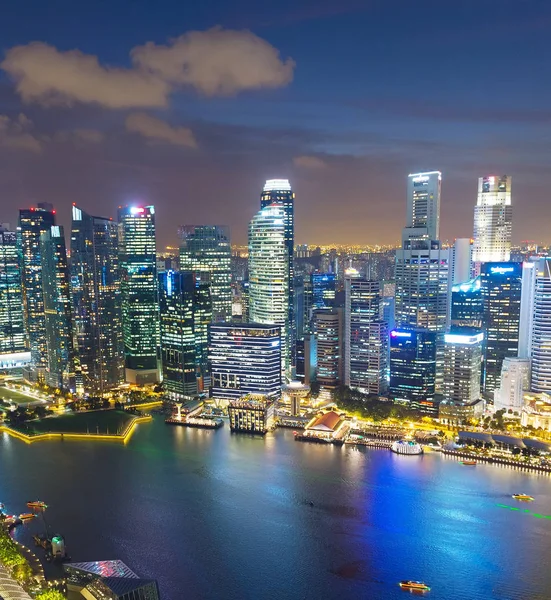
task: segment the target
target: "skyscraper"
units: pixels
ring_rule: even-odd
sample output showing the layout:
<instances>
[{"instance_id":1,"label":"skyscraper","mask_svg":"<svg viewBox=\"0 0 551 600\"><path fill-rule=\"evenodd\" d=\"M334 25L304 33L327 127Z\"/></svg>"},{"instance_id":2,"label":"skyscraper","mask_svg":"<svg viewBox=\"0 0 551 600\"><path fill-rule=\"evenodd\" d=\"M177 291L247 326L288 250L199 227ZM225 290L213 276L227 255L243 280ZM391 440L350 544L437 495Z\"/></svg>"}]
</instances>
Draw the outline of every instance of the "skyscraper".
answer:
<instances>
[{"instance_id":1,"label":"skyscraper","mask_svg":"<svg viewBox=\"0 0 551 600\"><path fill-rule=\"evenodd\" d=\"M280 395L282 386L281 371L281 358L280 327L271 325L219 323L212 323L209 327L209 357L212 379L211 396L220 399L238 399L247 394L261 394L272 397Z\"/></svg>"},{"instance_id":2,"label":"skyscraper","mask_svg":"<svg viewBox=\"0 0 551 600\"><path fill-rule=\"evenodd\" d=\"M317 372L317 381L320 385L322 394L329 399L336 388L343 383L343 321L342 308L320 309L314 311L314 324Z\"/></svg>"},{"instance_id":3,"label":"skyscraper","mask_svg":"<svg viewBox=\"0 0 551 600\"><path fill-rule=\"evenodd\" d=\"M209 225L201 226L181 226L180 231L182 242L180 249L180 271L192 271L206 283L210 283L212 303L213 322L230 321L232 316L231 265L231 248L229 230L225 226Z\"/></svg>"},{"instance_id":4,"label":"skyscraper","mask_svg":"<svg viewBox=\"0 0 551 600\"><path fill-rule=\"evenodd\" d=\"M480 331L475 332L470 333L445 333L444 366L444 374L443 391L445 399L466 404L476 401L480 398L480 390L483 340L485 335Z\"/></svg>"},{"instance_id":5,"label":"skyscraper","mask_svg":"<svg viewBox=\"0 0 551 600\"><path fill-rule=\"evenodd\" d=\"M500 177L492 176L480 177L478 181L478 190L477 203L474 214L474 233L473 262L477 263L490 262L504 262L510 260L512 219L511 190L511 177L505 175Z\"/></svg>"},{"instance_id":6,"label":"skyscraper","mask_svg":"<svg viewBox=\"0 0 551 600\"><path fill-rule=\"evenodd\" d=\"M63 227L54 225L40 236L40 252L42 264L42 281L44 298L45 332L47 351L47 359L46 382L49 386L74 392L77 384L75 374L75 350L73 341L73 331L72 304L70 290L70 276Z\"/></svg>"},{"instance_id":7,"label":"skyscraper","mask_svg":"<svg viewBox=\"0 0 551 600\"><path fill-rule=\"evenodd\" d=\"M153 206L128 206L119 208L118 216L119 226L119 263L121 282L121 291L126 381L133 383L143 384L158 382L159 314L156 263L155 213Z\"/></svg>"},{"instance_id":8,"label":"skyscraper","mask_svg":"<svg viewBox=\"0 0 551 600\"><path fill-rule=\"evenodd\" d=\"M496 410L507 409L512 409L520 412L524 404L524 392L528 391L530 386L530 360L526 358L511 357L507 357L503 360L499 386L495 389L494 400L494 406Z\"/></svg>"},{"instance_id":9,"label":"skyscraper","mask_svg":"<svg viewBox=\"0 0 551 600\"><path fill-rule=\"evenodd\" d=\"M421 236L429 240L439 240L441 186L442 174L438 171L427 172L408 175L407 212L407 223L406 228L410 230L417 230L417 232L409 231L407 235Z\"/></svg>"},{"instance_id":10,"label":"skyscraper","mask_svg":"<svg viewBox=\"0 0 551 600\"><path fill-rule=\"evenodd\" d=\"M295 195L288 180L284 179L274 179L266 181L261 196L261 209L274 205L279 207L283 210L284 216L284 237L287 254L287 264L288 298L287 305L289 314L287 320L289 325L288 330L289 341L287 341L289 358L289 368L294 365L294 348L296 337L294 310L293 290L294 276L294 205Z\"/></svg>"},{"instance_id":11,"label":"skyscraper","mask_svg":"<svg viewBox=\"0 0 551 600\"><path fill-rule=\"evenodd\" d=\"M478 277L474 279L453 285L451 291L450 331L453 333L462 333L466 329L471 330L481 330L483 322L484 307L483 303L481 278Z\"/></svg>"},{"instance_id":12,"label":"skyscraper","mask_svg":"<svg viewBox=\"0 0 551 600\"><path fill-rule=\"evenodd\" d=\"M8 368L12 366L21 366L29 362L30 358L25 334L22 291L20 258L17 246L17 234L0 225L0 368Z\"/></svg>"},{"instance_id":13,"label":"skyscraper","mask_svg":"<svg viewBox=\"0 0 551 600\"><path fill-rule=\"evenodd\" d=\"M387 344L388 332L387 325L382 319L382 298L379 282L360 278L345 277L344 337L345 341L344 362L344 384L368 394L382 394L386 384L387 352Z\"/></svg>"},{"instance_id":14,"label":"skyscraper","mask_svg":"<svg viewBox=\"0 0 551 600\"><path fill-rule=\"evenodd\" d=\"M207 326L211 319L212 314L209 284L203 283L190 271L167 271L158 274L159 287L161 352L164 388L170 396L177 397L192 395L203 392L208 369L207 360Z\"/></svg>"},{"instance_id":15,"label":"skyscraper","mask_svg":"<svg viewBox=\"0 0 551 600\"><path fill-rule=\"evenodd\" d=\"M124 356L122 334L122 322L118 248L118 224L111 219L92 216L73 204L72 211L71 252L71 287L74 310L74 326L84 391L92 395L102 395L111 388L121 384L124 380Z\"/></svg>"},{"instance_id":16,"label":"skyscraper","mask_svg":"<svg viewBox=\"0 0 551 600\"><path fill-rule=\"evenodd\" d=\"M289 290L288 246L286 240L286 226L284 209L278 206L268 206L259 211L251 221L249 227L249 321L256 323L278 325L281 329L281 347L282 371L289 374L291 369Z\"/></svg>"},{"instance_id":17,"label":"skyscraper","mask_svg":"<svg viewBox=\"0 0 551 600\"><path fill-rule=\"evenodd\" d=\"M502 365L504 358L517 356L519 340L519 328L522 279L522 264L509 262L493 263L482 263L481 274L481 288L483 303L483 326L485 334L483 376L483 389L485 393L493 395L494 389L498 388Z\"/></svg>"},{"instance_id":18,"label":"skyscraper","mask_svg":"<svg viewBox=\"0 0 551 600\"><path fill-rule=\"evenodd\" d=\"M336 284L336 275L333 273L324 273L317 271L313 271L310 276L311 278L312 300L312 309L331 308L335 306Z\"/></svg>"},{"instance_id":19,"label":"skyscraper","mask_svg":"<svg viewBox=\"0 0 551 600\"><path fill-rule=\"evenodd\" d=\"M42 281L42 266L40 242L40 235L49 230L55 223L55 212L50 204L38 204L38 208L21 209L19 213L18 234L18 243L22 259L22 276L24 311L25 322L31 356L32 374L33 379L40 377L45 373L47 363L46 332L44 309L44 301Z\"/></svg>"}]
</instances>

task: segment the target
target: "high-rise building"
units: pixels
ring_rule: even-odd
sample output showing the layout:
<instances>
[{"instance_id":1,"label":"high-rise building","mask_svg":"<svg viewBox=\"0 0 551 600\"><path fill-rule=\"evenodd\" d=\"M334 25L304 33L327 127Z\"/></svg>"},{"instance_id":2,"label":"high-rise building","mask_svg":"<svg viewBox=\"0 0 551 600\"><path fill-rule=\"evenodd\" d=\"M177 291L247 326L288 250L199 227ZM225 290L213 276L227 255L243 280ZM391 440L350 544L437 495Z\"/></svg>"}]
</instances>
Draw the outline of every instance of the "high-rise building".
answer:
<instances>
[{"instance_id":1,"label":"high-rise building","mask_svg":"<svg viewBox=\"0 0 551 600\"><path fill-rule=\"evenodd\" d=\"M329 397L343 382L343 322L342 308L320 309L315 311L313 316L316 347L317 379L323 394Z\"/></svg>"},{"instance_id":2,"label":"high-rise building","mask_svg":"<svg viewBox=\"0 0 551 600\"><path fill-rule=\"evenodd\" d=\"M437 171L412 174L408 175L407 212L406 230L408 228L407 236L422 237L427 240L439 240L441 188L442 174ZM403 240L408 239L403 236Z\"/></svg>"},{"instance_id":3,"label":"high-rise building","mask_svg":"<svg viewBox=\"0 0 551 600\"><path fill-rule=\"evenodd\" d=\"M435 401L436 355L436 333L420 329L395 329L390 332L390 373L389 396L397 401L405 403L415 409L428 414L437 414L438 407Z\"/></svg>"},{"instance_id":4,"label":"high-rise building","mask_svg":"<svg viewBox=\"0 0 551 600\"><path fill-rule=\"evenodd\" d=\"M461 330L481 330L483 322L483 309L482 286L480 276L476 278L462 283L458 283L452 286L451 291L450 330L453 333L461 333Z\"/></svg>"},{"instance_id":5,"label":"high-rise building","mask_svg":"<svg viewBox=\"0 0 551 600\"><path fill-rule=\"evenodd\" d=\"M284 211L284 239L287 255L287 273L288 288L287 292L288 298L287 304L288 316L287 320L288 324L288 341L285 342L288 347L287 351L289 358L289 370L294 364L294 358L296 334L295 326L293 293L294 273L294 205L295 195L288 180L284 179L274 179L266 181L261 196L261 209L271 206L277 206Z\"/></svg>"},{"instance_id":6,"label":"high-rise building","mask_svg":"<svg viewBox=\"0 0 551 600\"><path fill-rule=\"evenodd\" d=\"M205 383L209 381L208 370L208 347L207 328L212 316L210 285L201 282L192 271L166 271L158 274L159 287L161 355L164 388L171 397L193 396L204 391Z\"/></svg>"},{"instance_id":7,"label":"high-rise building","mask_svg":"<svg viewBox=\"0 0 551 600\"><path fill-rule=\"evenodd\" d=\"M483 342L484 335L481 331L470 333L445 333L444 362L444 374L443 391L445 399L466 404L472 403L480 398L480 390Z\"/></svg>"},{"instance_id":8,"label":"high-rise building","mask_svg":"<svg viewBox=\"0 0 551 600\"><path fill-rule=\"evenodd\" d=\"M0 225L0 369L22 366L30 361L24 325L23 301L21 277L21 263L17 245L17 232L9 231L7 227Z\"/></svg>"},{"instance_id":9,"label":"high-rise building","mask_svg":"<svg viewBox=\"0 0 551 600\"><path fill-rule=\"evenodd\" d=\"M336 277L335 273L324 273L317 271L311 273L312 305L312 309L331 308L335 306L336 286Z\"/></svg>"},{"instance_id":10,"label":"high-rise building","mask_svg":"<svg viewBox=\"0 0 551 600\"><path fill-rule=\"evenodd\" d=\"M211 370L211 397L219 399L238 399L247 394L260 394L272 397L280 395L282 385L281 370L281 346L280 327L272 325L252 324L212 323L209 327L209 359Z\"/></svg>"},{"instance_id":11,"label":"high-rise building","mask_svg":"<svg viewBox=\"0 0 551 600\"><path fill-rule=\"evenodd\" d=\"M517 356L519 340L519 329L522 276L522 263L502 262L496 263L491 262L481 264L481 288L483 303L483 326L485 335L483 375L483 391L491 396L499 383L502 365L504 358Z\"/></svg>"},{"instance_id":12,"label":"high-rise building","mask_svg":"<svg viewBox=\"0 0 551 600\"><path fill-rule=\"evenodd\" d=\"M520 411L524 404L524 393L530 388L530 360L526 358L511 357L507 357L503 359L499 385L495 391L494 398L494 406L496 410L509 409Z\"/></svg>"},{"instance_id":13,"label":"high-rise building","mask_svg":"<svg viewBox=\"0 0 551 600\"><path fill-rule=\"evenodd\" d=\"M472 277L472 244L470 238L457 238L451 248L450 257L450 282L451 286L470 280Z\"/></svg>"},{"instance_id":14,"label":"high-rise building","mask_svg":"<svg viewBox=\"0 0 551 600\"><path fill-rule=\"evenodd\" d=\"M386 385L387 351L388 328L386 323L382 320L382 301L380 283L376 281L345 277L344 338L345 342L344 361L344 384L368 394L382 394Z\"/></svg>"},{"instance_id":15,"label":"high-rise building","mask_svg":"<svg viewBox=\"0 0 551 600\"><path fill-rule=\"evenodd\" d=\"M231 264L231 247L229 229L223 226L211 225L204 225L200 226L181 226L180 231L182 242L180 249L180 271L192 271L205 283L210 283L212 300L213 322L230 321L232 317Z\"/></svg>"},{"instance_id":16,"label":"high-rise building","mask_svg":"<svg viewBox=\"0 0 551 600\"><path fill-rule=\"evenodd\" d=\"M63 226L54 226L40 235L40 251L42 266L43 303L45 318L45 332L47 351L46 383L52 387L73 392L77 390L75 353L73 331L73 317L70 287L70 277Z\"/></svg>"},{"instance_id":17,"label":"high-rise building","mask_svg":"<svg viewBox=\"0 0 551 600\"><path fill-rule=\"evenodd\" d=\"M286 236L286 214L280 206L271 205L260 210L250 223L249 228L249 320L255 323L277 325L281 328L281 347L282 373L291 374L291 350L289 296L289 272L288 263L289 257Z\"/></svg>"},{"instance_id":18,"label":"high-rise building","mask_svg":"<svg viewBox=\"0 0 551 600\"><path fill-rule=\"evenodd\" d=\"M126 381L139 384L154 383L159 379L158 361L159 337L159 320L158 289L156 271L155 211L153 206L127 206L119 208L118 216L119 226L119 263L121 282L122 315Z\"/></svg>"},{"instance_id":19,"label":"high-rise building","mask_svg":"<svg viewBox=\"0 0 551 600\"><path fill-rule=\"evenodd\" d=\"M40 242L40 235L55 225L55 212L50 204L38 204L37 208L21 209L19 213L19 219L17 232L19 249L22 259L22 276L24 311L25 323L31 355L32 375L33 379L39 378L44 375L47 364L46 332L44 308L44 299L42 281L42 264Z\"/></svg>"},{"instance_id":20,"label":"high-rise building","mask_svg":"<svg viewBox=\"0 0 551 600\"><path fill-rule=\"evenodd\" d=\"M74 328L84 391L89 394L101 396L110 389L119 385L124 381L124 356L122 336L122 323L118 247L118 225L112 219L92 216L73 204L72 210L71 253L70 269L71 273L71 288L74 311Z\"/></svg>"},{"instance_id":21,"label":"high-rise building","mask_svg":"<svg viewBox=\"0 0 551 600\"><path fill-rule=\"evenodd\" d=\"M511 176L488 176L478 178L478 190L477 203L474 214L474 233L473 262L477 263L490 262L502 262L509 261L511 249L512 213L511 196Z\"/></svg>"}]
</instances>

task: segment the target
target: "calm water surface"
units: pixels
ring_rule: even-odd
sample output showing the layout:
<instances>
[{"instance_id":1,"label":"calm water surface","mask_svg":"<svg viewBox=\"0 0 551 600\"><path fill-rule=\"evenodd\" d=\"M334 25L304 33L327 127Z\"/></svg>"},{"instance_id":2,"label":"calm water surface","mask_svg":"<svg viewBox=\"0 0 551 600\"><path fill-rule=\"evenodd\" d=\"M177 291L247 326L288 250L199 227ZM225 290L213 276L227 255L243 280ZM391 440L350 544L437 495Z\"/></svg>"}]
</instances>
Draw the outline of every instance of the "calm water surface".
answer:
<instances>
[{"instance_id":1,"label":"calm water surface","mask_svg":"<svg viewBox=\"0 0 551 600\"><path fill-rule=\"evenodd\" d=\"M166 426L159 417L153 423L141 425L127 446L105 443L59 441L27 445L0 433L0 498L9 512L24 512L27 499L43 498L50 506L45 516L54 529L64 535L73 561L120 558L141 576L158 578L163 600L198 599L395 599L409 597L396 586L400 579L420 579L432 585L429 600L549 600L551 596L551 520L498 507L499 502L551 516L551 477L483 465L468 468L434 453L419 457L397 456L385 450L341 448L294 442L291 431L279 431L262 438L231 434L227 426L214 432ZM44 527L37 520L18 529L17 538L26 543ZM537 498L530 506L515 503L510 497L513 492L526 492Z\"/></svg>"}]
</instances>

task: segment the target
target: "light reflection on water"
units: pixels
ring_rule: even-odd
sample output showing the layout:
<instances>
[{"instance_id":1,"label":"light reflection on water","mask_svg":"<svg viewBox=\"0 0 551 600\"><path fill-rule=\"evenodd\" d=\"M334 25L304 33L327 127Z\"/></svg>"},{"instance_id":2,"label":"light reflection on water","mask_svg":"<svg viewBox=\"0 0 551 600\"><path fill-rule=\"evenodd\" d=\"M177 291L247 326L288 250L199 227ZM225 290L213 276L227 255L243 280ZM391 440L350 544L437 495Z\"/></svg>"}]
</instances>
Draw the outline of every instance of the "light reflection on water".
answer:
<instances>
[{"instance_id":1,"label":"light reflection on water","mask_svg":"<svg viewBox=\"0 0 551 600\"><path fill-rule=\"evenodd\" d=\"M542 600L551 598L551 521L498 507L498 503L515 505L510 494L521 491L536 497L529 509L545 515L551 514L551 477L485 465L469 468L433 453L420 457L398 456L383 450L332 447L294 442L291 431L282 431L260 438L230 434L227 428L214 432L165 426L161 419L141 426L127 446L76 442L50 442L28 446L5 436L0 437L0 499L11 512L24 512L27 499L39 497L48 501L47 521L65 536L73 560L120 558L141 575L158 578L164 600L185 598L342 598L396 599L406 597L396 584L401 579L422 579L432 586L429 599ZM35 520L16 534L24 543L43 526Z\"/></svg>"}]
</instances>

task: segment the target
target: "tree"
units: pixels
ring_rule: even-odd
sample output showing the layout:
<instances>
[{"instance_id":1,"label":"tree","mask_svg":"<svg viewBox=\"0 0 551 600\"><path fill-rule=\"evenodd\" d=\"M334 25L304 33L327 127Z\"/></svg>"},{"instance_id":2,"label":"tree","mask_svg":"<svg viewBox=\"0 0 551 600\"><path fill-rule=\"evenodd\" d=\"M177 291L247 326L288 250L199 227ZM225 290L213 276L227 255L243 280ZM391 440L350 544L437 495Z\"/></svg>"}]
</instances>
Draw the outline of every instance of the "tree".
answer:
<instances>
[{"instance_id":1,"label":"tree","mask_svg":"<svg viewBox=\"0 0 551 600\"><path fill-rule=\"evenodd\" d=\"M47 590L40 593L36 596L36 600L65 600L66 597L60 592L56 590Z\"/></svg>"}]
</instances>

